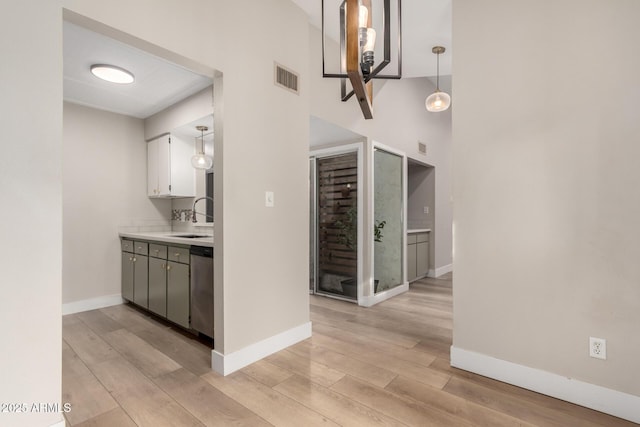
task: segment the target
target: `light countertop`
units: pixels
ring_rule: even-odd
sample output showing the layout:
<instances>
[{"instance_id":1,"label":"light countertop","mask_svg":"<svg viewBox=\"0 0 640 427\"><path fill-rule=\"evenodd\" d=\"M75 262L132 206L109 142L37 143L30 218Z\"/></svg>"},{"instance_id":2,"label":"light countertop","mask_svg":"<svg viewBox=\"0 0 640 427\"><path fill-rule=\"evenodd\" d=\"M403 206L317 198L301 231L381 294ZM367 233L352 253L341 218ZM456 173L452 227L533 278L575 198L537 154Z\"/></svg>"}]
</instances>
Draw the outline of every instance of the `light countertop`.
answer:
<instances>
[{"instance_id":1,"label":"light countertop","mask_svg":"<svg viewBox=\"0 0 640 427\"><path fill-rule=\"evenodd\" d=\"M431 229L408 229L407 232L407 234L420 233L431 232Z\"/></svg>"},{"instance_id":2,"label":"light countertop","mask_svg":"<svg viewBox=\"0 0 640 427\"><path fill-rule=\"evenodd\" d=\"M176 244L196 246L214 247L214 240L212 235L205 235L205 233L197 232L193 233L187 232L174 232L167 231L163 232L120 232L119 236L126 239L153 241L170 244L172 243ZM191 238L179 237L182 235L191 235L189 234L207 236L205 237Z\"/></svg>"}]
</instances>

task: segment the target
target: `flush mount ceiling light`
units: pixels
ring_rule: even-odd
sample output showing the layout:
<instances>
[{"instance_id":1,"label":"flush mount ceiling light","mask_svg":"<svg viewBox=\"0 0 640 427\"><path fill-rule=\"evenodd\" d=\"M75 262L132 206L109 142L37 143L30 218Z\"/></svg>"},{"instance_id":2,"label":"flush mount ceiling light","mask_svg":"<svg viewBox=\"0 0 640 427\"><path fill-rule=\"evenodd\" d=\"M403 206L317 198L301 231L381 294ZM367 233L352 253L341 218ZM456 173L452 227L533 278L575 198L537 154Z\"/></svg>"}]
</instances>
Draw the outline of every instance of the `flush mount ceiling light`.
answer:
<instances>
[{"instance_id":1,"label":"flush mount ceiling light","mask_svg":"<svg viewBox=\"0 0 640 427\"><path fill-rule=\"evenodd\" d=\"M322 0L322 34L323 78L341 78L341 99L344 103L355 94L365 119L373 119L372 106L373 91L371 79L401 79L401 0ZM395 65L396 74L387 75L380 72L391 63ZM347 93L347 79L350 83L351 91ZM333 66L334 72L328 72L327 68ZM337 40L339 35L339 46L333 39ZM375 43L382 38L383 43Z\"/></svg>"},{"instance_id":2,"label":"flush mount ceiling light","mask_svg":"<svg viewBox=\"0 0 640 427\"><path fill-rule=\"evenodd\" d=\"M119 67L111 65L103 64L93 64L90 68L92 74L97 77L103 80L114 83L123 84L128 84L133 83L134 79L134 75L129 71Z\"/></svg>"},{"instance_id":3,"label":"flush mount ceiling light","mask_svg":"<svg viewBox=\"0 0 640 427\"><path fill-rule=\"evenodd\" d=\"M191 161L192 166L197 169L202 169L207 170L211 168L213 164L213 159L209 156L205 155L204 150L204 132L208 130L208 126L196 126L196 129L202 133L200 138L201 142L200 149L196 155L192 156ZM198 144L198 138L196 138L196 148Z\"/></svg>"},{"instance_id":4,"label":"flush mount ceiling light","mask_svg":"<svg viewBox=\"0 0 640 427\"><path fill-rule=\"evenodd\" d=\"M432 94L428 96L425 102L426 109L431 112L439 112L447 110L449 108L451 101L450 95L445 92L439 91L439 55L445 52L445 48L441 46L435 46L432 48L432 52L437 55L437 70L436 91Z\"/></svg>"}]
</instances>

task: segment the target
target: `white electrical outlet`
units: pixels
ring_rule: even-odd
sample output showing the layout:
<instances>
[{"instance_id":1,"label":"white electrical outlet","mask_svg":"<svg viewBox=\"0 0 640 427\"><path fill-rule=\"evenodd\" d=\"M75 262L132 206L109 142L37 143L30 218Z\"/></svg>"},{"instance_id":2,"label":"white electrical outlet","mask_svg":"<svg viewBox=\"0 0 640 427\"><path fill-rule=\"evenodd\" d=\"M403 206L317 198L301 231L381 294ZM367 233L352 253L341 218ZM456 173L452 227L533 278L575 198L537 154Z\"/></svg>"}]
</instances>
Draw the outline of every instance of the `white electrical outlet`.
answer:
<instances>
[{"instance_id":1,"label":"white electrical outlet","mask_svg":"<svg viewBox=\"0 0 640 427\"><path fill-rule=\"evenodd\" d=\"M428 206L424 206L423 211L424 214L429 214L429 208Z\"/></svg>"},{"instance_id":2,"label":"white electrical outlet","mask_svg":"<svg viewBox=\"0 0 640 427\"><path fill-rule=\"evenodd\" d=\"M606 360L606 339L590 337L589 340L589 354L591 357Z\"/></svg>"}]
</instances>

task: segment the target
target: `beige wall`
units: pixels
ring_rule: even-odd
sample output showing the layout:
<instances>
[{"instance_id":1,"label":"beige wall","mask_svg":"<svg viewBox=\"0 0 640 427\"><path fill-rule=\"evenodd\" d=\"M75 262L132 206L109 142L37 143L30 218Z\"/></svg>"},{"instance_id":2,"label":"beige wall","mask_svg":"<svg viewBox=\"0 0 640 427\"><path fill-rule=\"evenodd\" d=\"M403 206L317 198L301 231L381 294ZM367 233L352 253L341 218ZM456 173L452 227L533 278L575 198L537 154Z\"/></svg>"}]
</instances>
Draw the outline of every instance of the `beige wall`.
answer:
<instances>
[{"instance_id":1,"label":"beige wall","mask_svg":"<svg viewBox=\"0 0 640 427\"><path fill-rule=\"evenodd\" d=\"M308 21L306 15L288 0L269 0L242 2L189 0L180 2L167 0L152 8L147 1L116 0L110 2L67 0L64 6L74 12L224 73L224 143L215 147L216 191L222 202L216 204L216 224L215 280L224 287L216 296L217 324L215 350L226 354L309 322L308 293L308 140L309 136L308 81ZM273 60L301 74L301 94L297 95L273 86ZM265 208L264 202L266 189L275 192L275 208Z\"/></svg>"},{"instance_id":2,"label":"beige wall","mask_svg":"<svg viewBox=\"0 0 640 427\"><path fill-rule=\"evenodd\" d=\"M0 309L1 340L0 363L2 370L0 385L0 403L61 403L61 294L62 240L62 196L61 173L62 141L62 35L60 2L54 1L25 1L3 4L3 11L0 15L0 55L2 59L0 70L0 111L2 117L3 138L0 159L0 188L2 195L0 214L0 266L2 271ZM7 413L1 412L0 425L23 426L48 426L62 420L62 414L48 412Z\"/></svg>"},{"instance_id":3,"label":"beige wall","mask_svg":"<svg viewBox=\"0 0 640 427\"><path fill-rule=\"evenodd\" d=\"M639 245L640 198L638 194L640 145L640 129L638 120L640 60L638 54L640 2L629 0L497 0L485 1L461 0L453 3L455 56L454 65L455 108L453 122L455 216L454 346L571 378L640 396L639 354L640 294ZM607 339L608 361L588 357L589 335Z\"/></svg>"},{"instance_id":4,"label":"beige wall","mask_svg":"<svg viewBox=\"0 0 640 427\"><path fill-rule=\"evenodd\" d=\"M64 103L63 154L63 303L67 303L120 294L120 246L118 234L120 227L138 225L147 227L169 225L171 201L147 198L146 146L143 120L68 103Z\"/></svg>"},{"instance_id":5,"label":"beige wall","mask_svg":"<svg viewBox=\"0 0 640 427\"><path fill-rule=\"evenodd\" d=\"M452 248L451 225L452 221L451 202L451 110L436 114L427 112L424 104L426 97L435 90L435 86L427 78L413 78L398 80L374 80L373 120L365 120L355 99L344 102L340 102L340 86L339 79L322 78L322 64L321 31L311 26L309 39L311 72L311 114L326 121L338 125L388 146L403 151L410 157L436 167L435 223L432 234L436 249L434 257L435 268L448 267L452 262ZM418 141L427 144L427 156L418 152Z\"/></svg>"},{"instance_id":6,"label":"beige wall","mask_svg":"<svg viewBox=\"0 0 640 427\"><path fill-rule=\"evenodd\" d=\"M213 89L211 85L193 95L149 117L144 120L144 132L146 140L150 140L158 136L172 131L177 128L213 113Z\"/></svg>"}]
</instances>

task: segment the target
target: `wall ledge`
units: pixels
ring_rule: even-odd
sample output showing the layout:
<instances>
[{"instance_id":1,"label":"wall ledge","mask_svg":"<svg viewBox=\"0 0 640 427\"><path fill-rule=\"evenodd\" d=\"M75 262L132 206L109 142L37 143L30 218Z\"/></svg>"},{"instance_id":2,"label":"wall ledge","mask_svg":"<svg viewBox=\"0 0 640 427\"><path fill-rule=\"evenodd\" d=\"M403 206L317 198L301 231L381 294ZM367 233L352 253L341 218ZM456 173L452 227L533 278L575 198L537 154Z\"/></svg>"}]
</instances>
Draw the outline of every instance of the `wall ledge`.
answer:
<instances>
[{"instance_id":1,"label":"wall ledge","mask_svg":"<svg viewBox=\"0 0 640 427\"><path fill-rule=\"evenodd\" d=\"M64 315L71 314L98 309L121 304L125 302L124 301L119 293L114 295L110 295L67 303L62 304L62 314Z\"/></svg>"},{"instance_id":2,"label":"wall ledge","mask_svg":"<svg viewBox=\"0 0 640 427\"><path fill-rule=\"evenodd\" d=\"M308 338L312 336L312 326L311 321L303 324L248 346L235 352L226 354L222 354L212 349L212 369L221 375L225 376L277 352Z\"/></svg>"},{"instance_id":3,"label":"wall ledge","mask_svg":"<svg viewBox=\"0 0 640 427\"><path fill-rule=\"evenodd\" d=\"M602 412L640 424L640 397L577 380L556 374L484 355L452 346L451 351L451 366L495 379L507 383Z\"/></svg>"}]
</instances>

